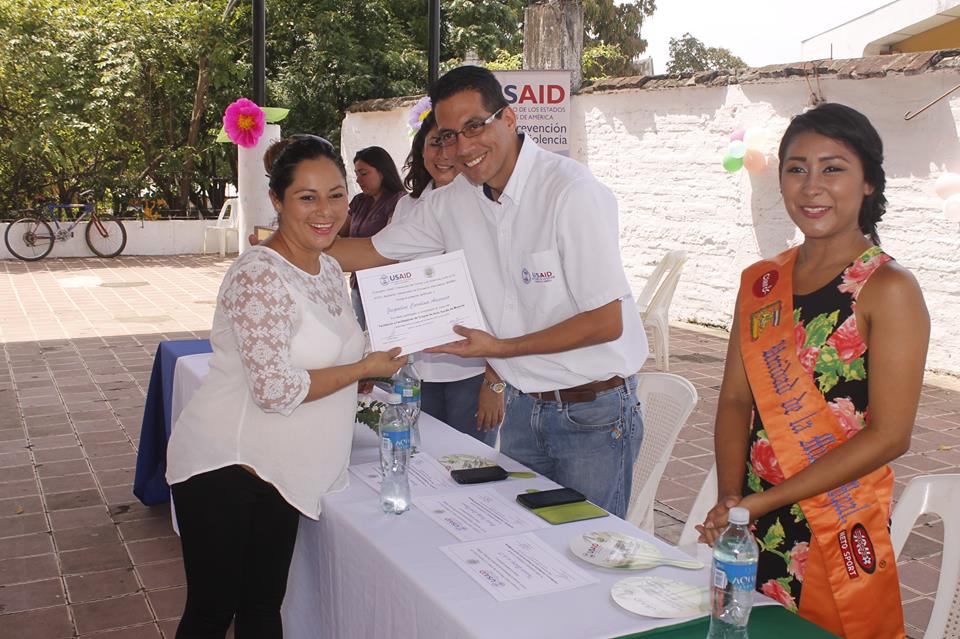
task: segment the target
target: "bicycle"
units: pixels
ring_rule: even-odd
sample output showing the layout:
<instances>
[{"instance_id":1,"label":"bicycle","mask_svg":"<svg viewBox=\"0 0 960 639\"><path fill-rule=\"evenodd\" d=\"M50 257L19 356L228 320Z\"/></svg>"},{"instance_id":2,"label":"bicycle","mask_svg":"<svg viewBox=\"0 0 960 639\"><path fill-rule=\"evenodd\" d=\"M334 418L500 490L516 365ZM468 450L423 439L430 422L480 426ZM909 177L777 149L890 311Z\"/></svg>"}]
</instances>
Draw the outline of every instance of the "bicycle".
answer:
<instances>
[{"instance_id":1,"label":"bicycle","mask_svg":"<svg viewBox=\"0 0 960 639\"><path fill-rule=\"evenodd\" d=\"M111 215L97 213L94 199L90 191L85 191L79 195L85 199L85 204L66 204L48 203L35 215L28 215L13 222L7 227L4 238L7 249L13 256L24 261L36 261L45 257L51 252L55 241L65 241L74 236L74 230L80 223L90 217L84 233L86 243L92 252L99 257L110 258L118 256L124 249L127 239L127 233L122 223ZM62 227L58 219L57 211L71 211L82 210L81 214L74 220ZM50 226L51 221L57 230Z\"/></svg>"}]
</instances>

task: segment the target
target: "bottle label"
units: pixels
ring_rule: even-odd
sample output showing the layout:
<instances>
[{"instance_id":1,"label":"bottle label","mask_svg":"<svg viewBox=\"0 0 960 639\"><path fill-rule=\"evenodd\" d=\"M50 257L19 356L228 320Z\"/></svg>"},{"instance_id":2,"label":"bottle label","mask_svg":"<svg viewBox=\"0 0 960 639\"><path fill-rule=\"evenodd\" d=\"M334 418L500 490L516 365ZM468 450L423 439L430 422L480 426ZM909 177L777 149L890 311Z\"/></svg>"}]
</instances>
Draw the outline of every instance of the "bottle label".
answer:
<instances>
[{"instance_id":1,"label":"bottle label","mask_svg":"<svg viewBox=\"0 0 960 639\"><path fill-rule=\"evenodd\" d=\"M730 563L715 559L714 561L713 584L715 588L725 589L729 583L737 590L754 590L756 582L756 569L757 567L755 563Z\"/></svg>"},{"instance_id":2,"label":"bottle label","mask_svg":"<svg viewBox=\"0 0 960 639\"><path fill-rule=\"evenodd\" d=\"M392 449L406 450L410 448L410 430L403 430L401 431L381 431L382 435L383 449L386 452Z\"/></svg>"},{"instance_id":3,"label":"bottle label","mask_svg":"<svg viewBox=\"0 0 960 639\"><path fill-rule=\"evenodd\" d=\"M412 403L420 401L420 385L405 385L400 383L396 383L393 391L401 395L402 403Z\"/></svg>"}]
</instances>

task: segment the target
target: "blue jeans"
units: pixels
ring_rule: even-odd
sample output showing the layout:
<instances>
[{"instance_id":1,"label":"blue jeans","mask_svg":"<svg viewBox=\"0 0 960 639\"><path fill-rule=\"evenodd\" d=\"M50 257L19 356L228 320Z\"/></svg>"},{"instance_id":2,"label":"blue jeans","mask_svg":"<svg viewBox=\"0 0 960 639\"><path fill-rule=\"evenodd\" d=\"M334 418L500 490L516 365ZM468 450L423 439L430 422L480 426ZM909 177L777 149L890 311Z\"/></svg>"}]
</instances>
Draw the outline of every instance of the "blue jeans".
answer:
<instances>
[{"instance_id":1,"label":"blue jeans","mask_svg":"<svg viewBox=\"0 0 960 639\"><path fill-rule=\"evenodd\" d=\"M478 397L484 377L483 373L473 377L453 382L423 382L421 388L421 410L446 423L460 432L467 434L492 447L495 443L497 430L482 432L478 429L476 415L478 408Z\"/></svg>"},{"instance_id":2,"label":"blue jeans","mask_svg":"<svg viewBox=\"0 0 960 639\"><path fill-rule=\"evenodd\" d=\"M502 452L561 485L578 490L590 500L615 515L624 517L629 503L634 461L639 451L643 435L642 417L636 394L636 376L631 376L619 387L598 393L594 402L562 403L538 400L511 387L507 389L506 414L501 430L501 448Z\"/></svg>"}]
</instances>

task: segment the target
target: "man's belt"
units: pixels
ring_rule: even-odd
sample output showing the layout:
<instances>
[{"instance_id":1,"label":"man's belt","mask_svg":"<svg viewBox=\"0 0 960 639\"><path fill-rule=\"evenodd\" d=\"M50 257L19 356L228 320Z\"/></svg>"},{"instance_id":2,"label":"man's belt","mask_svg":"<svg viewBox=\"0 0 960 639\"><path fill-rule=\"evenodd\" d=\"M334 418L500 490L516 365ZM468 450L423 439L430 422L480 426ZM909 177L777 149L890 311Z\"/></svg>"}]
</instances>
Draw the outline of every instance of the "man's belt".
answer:
<instances>
[{"instance_id":1,"label":"man's belt","mask_svg":"<svg viewBox=\"0 0 960 639\"><path fill-rule=\"evenodd\" d=\"M624 385L625 380L618 375L606 380L592 382L571 388L553 391L535 392L526 394L541 401L559 401L565 403L576 403L591 402L595 400L598 393Z\"/></svg>"}]
</instances>

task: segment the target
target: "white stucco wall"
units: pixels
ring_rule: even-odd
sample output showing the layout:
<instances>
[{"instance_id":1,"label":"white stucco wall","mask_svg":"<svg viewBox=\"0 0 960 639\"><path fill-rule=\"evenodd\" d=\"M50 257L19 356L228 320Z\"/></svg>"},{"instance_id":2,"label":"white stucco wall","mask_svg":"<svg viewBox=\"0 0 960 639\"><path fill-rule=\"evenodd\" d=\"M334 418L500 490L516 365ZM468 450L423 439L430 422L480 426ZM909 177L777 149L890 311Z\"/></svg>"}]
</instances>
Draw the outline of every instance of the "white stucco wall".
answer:
<instances>
[{"instance_id":1,"label":"white stucco wall","mask_svg":"<svg viewBox=\"0 0 960 639\"><path fill-rule=\"evenodd\" d=\"M123 224L127 232L127 242L122 255L159 255L198 254L202 252L205 228L215 222L211 220L174 220L146 221L124 220ZM74 229L74 236L62 242L56 242L48 257L94 257L85 241L84 236L86 224L82 223ZM211 230L207 236L207 253L219 251L219 232ZM226 237L226 253L231 254L238 253L237 233L228 233ZM11 256L4 243L0 243L0 259L16 259ZM6 230L8 223L0 223L0 237Z\"/></svg>"},{"instance_id":2,"label":"white stucco wall","mask_svg":"<svg viewBox=\"0 0 960 639\"><path fill-rule=\"evenodd\" d=\"M686 249L689 258L671 308L672 319L729 327L740 270L762 256L771 256L799 240L780 200L775 160L764 174L726 173L719 164L731 132L739 127L764 127L769 134L771 155L790 118L806 106L810 90L802 77L739 85L651 90L634 90L573 96L571 124L571 157L587 164L596 176L613 190L620 204L621 248L625 268L635 293L667 250ZM957 84L957 71L935 71L916 75L857 80L822 79L822 93L829 100L848 104L867 114L885 142L888 212L878 229L885 249L918 276L933 321L928 369L960 374L960 298L960 229L943 219L941 202L932 186L942 171L960 172L960 93L942 101L911 121L904 121L903 115ZM343 126L343 149L355 149L377 143L392 150L409 148L403 108L390 113L348 113Z\"/></svg>"}]
</instances>

